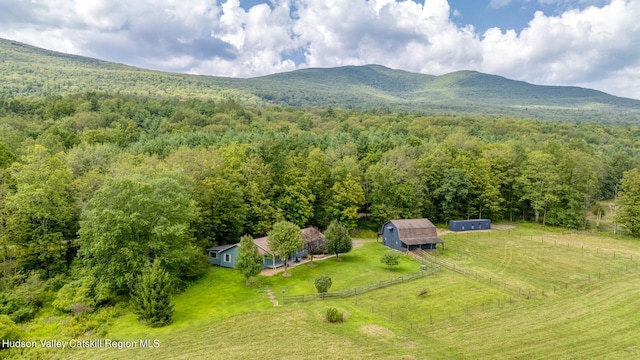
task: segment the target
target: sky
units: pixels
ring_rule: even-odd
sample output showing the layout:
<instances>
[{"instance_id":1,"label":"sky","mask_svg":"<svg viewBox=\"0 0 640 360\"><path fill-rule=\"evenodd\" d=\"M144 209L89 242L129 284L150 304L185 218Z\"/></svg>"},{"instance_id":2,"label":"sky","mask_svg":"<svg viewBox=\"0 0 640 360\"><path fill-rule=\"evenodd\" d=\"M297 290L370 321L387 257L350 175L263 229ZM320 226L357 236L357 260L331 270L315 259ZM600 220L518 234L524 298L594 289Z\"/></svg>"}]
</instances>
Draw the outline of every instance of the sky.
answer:
<instances>
[{"instance_id":1,"label":"sky","mask_svg":"<svg viewBox=\"0 0 640 360\"><path fill-rule=\"evenodd\" d=\"M310 67L377 64L413 72L438 75L460 70L473 70L542 85L561 85L586 87L640 100L640 0L258 0L0 0L0 37L23 42L48 49L122 63L149 69L195 74L237 77L252 77Z\"/></svg>"}]
</instances>

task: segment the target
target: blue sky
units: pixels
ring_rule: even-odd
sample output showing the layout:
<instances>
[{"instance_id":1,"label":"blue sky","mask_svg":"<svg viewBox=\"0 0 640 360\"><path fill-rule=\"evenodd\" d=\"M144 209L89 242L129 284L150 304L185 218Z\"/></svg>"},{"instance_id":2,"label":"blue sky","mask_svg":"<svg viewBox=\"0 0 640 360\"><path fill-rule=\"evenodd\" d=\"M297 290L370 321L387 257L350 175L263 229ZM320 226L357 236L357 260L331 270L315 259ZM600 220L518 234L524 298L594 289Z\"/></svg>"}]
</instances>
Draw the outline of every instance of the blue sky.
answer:
<instances>
[{"instance_id":1,"label":"blue sky","mask_svg":"<svg viewBox=\"0 0 640 360\"><path fill-rule=\"evenodd\" d=\"M379 64L408 71L438 75L459 70L474 70L538 84L584 86L640 100L640 8L640 0L269 0L60 0L32 1L0 0L0 37L24 42L49 49L159 70L218 76L250 77L310 67L331 67L347 65Z\"/></svg>"}]
</instances>

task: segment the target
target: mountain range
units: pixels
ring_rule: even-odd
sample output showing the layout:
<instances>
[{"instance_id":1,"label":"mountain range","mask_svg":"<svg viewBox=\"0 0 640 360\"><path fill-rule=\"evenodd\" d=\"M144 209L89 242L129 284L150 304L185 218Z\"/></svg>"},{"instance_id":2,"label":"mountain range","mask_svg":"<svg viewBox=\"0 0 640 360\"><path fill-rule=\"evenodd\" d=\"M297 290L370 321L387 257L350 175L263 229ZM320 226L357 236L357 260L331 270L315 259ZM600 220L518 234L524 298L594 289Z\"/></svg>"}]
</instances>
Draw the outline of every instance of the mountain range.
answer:
<instances>
[{"instance_id":1,"label":"mountain range","mask_svg":"<svg viewBox=\"0 0 640 360\"><path fill-rule=\"evenodd\" d=\"M232 99L246 105L257 106L275 105L299 107L336 107L349 109L402 111L433 114L528 118L563 121L582 121L616 123L637 123L640 119L640 100L618 97L599 91L579 87L557 86L542 86L473 71L459 71L439 76L420 74L391 69L380 65L346 66L334 68L311 68L247 79L170 73L155 71L79 56L47 50L10 40L0 39L0 97L61 95L91 91L166 97Z\"/></svg>"}]
</instances>

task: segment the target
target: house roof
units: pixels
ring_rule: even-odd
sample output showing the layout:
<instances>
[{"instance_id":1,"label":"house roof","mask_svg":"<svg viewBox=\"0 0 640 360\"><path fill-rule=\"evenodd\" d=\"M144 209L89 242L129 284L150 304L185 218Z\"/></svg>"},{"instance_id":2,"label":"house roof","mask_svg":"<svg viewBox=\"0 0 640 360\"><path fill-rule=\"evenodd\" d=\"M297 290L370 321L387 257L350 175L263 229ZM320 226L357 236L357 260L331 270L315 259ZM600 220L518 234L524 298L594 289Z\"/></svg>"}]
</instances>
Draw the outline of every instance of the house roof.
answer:
<instances>
[{"instance_id":1,"label":"house roof","mask_svg":"<svg viewBox=\"0 0 640 360\"><path fill-rule=\"evenodd\" d=\"M303 243L306 244L316 241L324 241L324 236L317 228L313 227L308 227L301 230ZM253 240L258 249L258 252L263 256L268 255L273 257L273 253L269 246L268 241L268 236L264 236Z\"/></svg>"},{"instance_id":2,"label":"house roof","mask_svg":"<svg viewBox=\"0 0 640 360\"><path fill-rule=\"evenodd\" d=\"M213 251L218 253L223 252L234 247L240 245L236 243L236 244L223 245L215 247L209 248L206 250L210 252Z\"/></svg>"},{"instance_id":3,"label":"house roof","mask_svg":"<svg viewBox=\"0 0 640 360\"><path fill-rule=\"evenodd\" d=\"M397 220L391 220L382 227L387 227L387 224L392 223L398 231L399 240L408 245L432 244L439 243L444 243L444 241L439 238L438 239L436 227L427 219L401 219Z\"/></svg>"},{"instance_id":4,"label":"house roof","mask_svg":"<svg viewBox=\"0 0 640 360\"><path fill-rule=\"evenodd\" d=\"M301 230L303 243L307 244L312 242L319 241L324 241L325 238L323 234L315 227L308 227Z\"/></svg>"},{"instance_id":5,"label":"house roof","mask_svg":"<svg viewBox=\"0 0 640 360\"><path fill-rule=\"evenodd\" d=\"M259 254L263 256L268 255L273 255L268 245L268 238L269 237L266 236L254 239L253 240L254 244L257 246Z\"/></svg>"}]
</instances>

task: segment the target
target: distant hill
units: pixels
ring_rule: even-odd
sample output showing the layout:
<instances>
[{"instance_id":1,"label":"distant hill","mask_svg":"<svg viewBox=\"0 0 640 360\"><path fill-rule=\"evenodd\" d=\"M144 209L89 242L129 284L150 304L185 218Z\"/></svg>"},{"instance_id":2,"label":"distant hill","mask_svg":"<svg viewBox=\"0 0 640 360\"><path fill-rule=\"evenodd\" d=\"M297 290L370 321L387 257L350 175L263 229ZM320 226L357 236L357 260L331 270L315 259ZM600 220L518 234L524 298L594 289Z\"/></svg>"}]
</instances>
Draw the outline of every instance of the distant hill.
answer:
<instances>
[{"instance_id":1,"label":"distant hill","mask_svg":"<svg viewBox=\"0 0 640 360\"><path fill-rule=\"evenodd\" d=\"M640 119L640 100L617 97L598 91L578 87L542 86L472 71L460 71L439 76L412 73L376 65L354 66L321 69L312 68L247 79L179 74L155 71L42 49L14 41L0 39L0 96L49 95L93 91L99 91L154 96L185 97L203 97L217 99L233 99L245 104L261 106L269 103L298 107L336 107L356 109L379 109L436 114L529 118L566 121L592 121L612 123L638 123Z\"/></svg>"}]
</instances>

